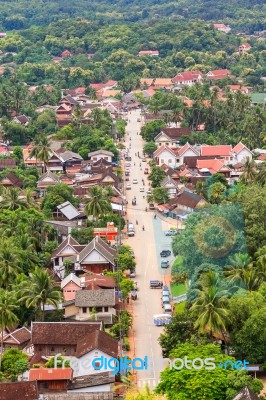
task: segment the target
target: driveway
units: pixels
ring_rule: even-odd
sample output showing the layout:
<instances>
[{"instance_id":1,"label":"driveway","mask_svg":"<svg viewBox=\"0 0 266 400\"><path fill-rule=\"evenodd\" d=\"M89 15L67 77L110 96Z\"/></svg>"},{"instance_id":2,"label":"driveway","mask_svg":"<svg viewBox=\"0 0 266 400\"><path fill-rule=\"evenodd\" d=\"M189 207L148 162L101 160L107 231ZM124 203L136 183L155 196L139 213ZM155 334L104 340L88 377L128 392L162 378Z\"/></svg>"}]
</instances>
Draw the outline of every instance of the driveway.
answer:
<instances>
[{"instance_id":1,"label":"driveway","mask_svg":"<svg viewBox=\"0 0 266 400\"><path fill-rule=\"evenodd\" d=\"M139 136L141 124L136 120L140 118L140 110L130 112L127 128L126 147L131 146L129 153L132 158L130 170L130 181L125 183L131 183L131 190L126 190L126 196L128 201L127 214L128 221L133 223L135 227L135 237L128 238L126 244L130 245L134 250L137 264L136 269L137 275L135 279L137 281L139 290L138 295L138 299L134 303L134 314L133 319L135 343L135 357L143 358L148 355L148 363L147 370L138 371L137 376L138 386L143 387L147 384L152 388L158 384L161 369L163 369L161 365L156 369L156 360L162 359L162 354L158 339L164 328L154 326L153 321L153 315L164 313L161 304L161 289L149 289L149 281L156 279L163 281L165 272L169 273L169 269L163 271L160 266L160 258L159 254L162 249L171 249L171 237L164 237L163 230L169 229L168 224L158 218L154 219L154 212L145 210L148 205L146 201L146 193L149 187L147 177L144 173L144 168L149 167L147 163L142 161L136 154L142 156L143 141L140 135ZM134 196L136 197L136 204L134 207L131 203ZM139 189L144 186L145 193L141 193ZM139 183L133 184L133 179L137 179ZM144 178L145 185L141 182ZM145 230L142 230L143 225Z\"/></svg>"}]
</instances>

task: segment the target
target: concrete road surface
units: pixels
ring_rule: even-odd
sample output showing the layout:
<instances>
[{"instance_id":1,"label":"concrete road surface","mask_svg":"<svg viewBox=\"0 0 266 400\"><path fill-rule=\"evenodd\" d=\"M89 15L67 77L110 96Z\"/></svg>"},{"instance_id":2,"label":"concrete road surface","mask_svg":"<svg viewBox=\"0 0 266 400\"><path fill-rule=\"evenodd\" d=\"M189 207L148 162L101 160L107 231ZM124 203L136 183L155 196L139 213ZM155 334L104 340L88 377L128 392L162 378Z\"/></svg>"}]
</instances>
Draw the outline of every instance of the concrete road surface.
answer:
<instances>
[{"instance_id":1,"label":"concrete road surface","mask_svg":"<svg viewBox=\"0 0 266 400\"><path fill-rule=\"evenodd\" d=\"M160 372L164 367L156 361L162 359L162 354L160 346L157 339L164 328L153 326L153 314L162 314L163 310L161 304L161 289L149 289L149 281L156 279L164 281L164 274L169 273L169 269L165 270L161 269L160 264L161 259L159 254L162 249L171 249L171 238L164 235L163 230L169 229L168 223L162 222L159 218L155 219L152 211L145 212L145 208L149 206L146 201L146 193L149 187L148 182L147 175L144 175L144 167L151 167L135 155L139 152L139 156L143 157L143 141L140 135L141 123L137 121L140 117L140 110L129 112L129 119L127 127L126 146L132 159L131 164L129 181L124 184L131 183L131 190L126 190L125 193L128 201L127 214L127 220L135 225L135 237L128 238L126 244L130 245L134 250L136 259L136 280L139 288L138 297L134 304L134 312L133 321L135 341L135 357L139 357L143 358L148 355L148 363L147 370L137 372L137 378L138 386L143 387L146 383L152 388L158 384ZM136 199L136 205L132 206L132 200L135 195ZM140 193L140 187L145 187L145 193ZM138 183L133 185L133 179L137 179ZM167 258L170 261L174 260L172 256ZM144 178L145 185L141 182ZM144 225L145 231L141 230Z\"/></svg>"}]
</instances>

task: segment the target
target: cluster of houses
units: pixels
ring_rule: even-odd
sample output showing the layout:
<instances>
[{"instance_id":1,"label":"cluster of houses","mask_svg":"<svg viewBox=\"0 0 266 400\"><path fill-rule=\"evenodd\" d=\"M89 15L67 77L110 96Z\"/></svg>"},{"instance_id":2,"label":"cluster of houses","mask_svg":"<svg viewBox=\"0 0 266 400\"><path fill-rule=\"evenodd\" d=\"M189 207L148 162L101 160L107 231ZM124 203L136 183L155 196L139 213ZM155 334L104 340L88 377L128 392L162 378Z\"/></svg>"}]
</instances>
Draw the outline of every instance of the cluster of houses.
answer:
<instances>
[{"instance_id":1,"label":"cluster of houses","mask_svg":"<svg viewBox=\"0 0 266 400\"><path fill-rule=\"evenodd\" d=\"M4 349L11 348L21 349L29 356L30 368L20 378L19 382L0 383L0 399L5 400L23 399L36 400L43 399L47 400L58 399L111 400L115 398L116 377L108 363L111 358L118 358L120 350L119 341L104 332L103 322L98 321L66 322L33 322L30 329L24 327L11 332L5 332L3 343ZM46 367L45 365L52 357L56 359L54 367ZM69 363L60 368L60 356ZM103 358L107 361L107 366L101 365Z\"/></svg>"}]
</instances>

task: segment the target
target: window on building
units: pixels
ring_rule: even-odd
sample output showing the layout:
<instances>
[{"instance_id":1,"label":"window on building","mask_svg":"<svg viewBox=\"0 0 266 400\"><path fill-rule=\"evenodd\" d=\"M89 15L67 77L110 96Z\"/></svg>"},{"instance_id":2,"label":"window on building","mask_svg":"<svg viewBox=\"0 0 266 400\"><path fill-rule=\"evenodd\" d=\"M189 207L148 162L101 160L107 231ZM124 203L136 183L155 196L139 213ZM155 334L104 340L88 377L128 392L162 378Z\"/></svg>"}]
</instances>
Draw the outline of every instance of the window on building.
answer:
<instances>
[{"instance_id":1,"label":"window on building","mask_svg":"<svg viewBox=\"0 0 266 400\"><path fill-rule=\"evenodd\" d=\"M108 307L104 307L104 312L108 312Z\"/></svg>"},{"instance_id":2,"label":"window on building","mask_svg":"<svg viewBox=\"0 0 266 400\"><path fill-rule=\"evenodd\" d=\"M96 312L102 312L102 307L96 307Z\"/></svg>"},{"instance_id":3,"label":"window on building","mask_svg":"<svg viewBox=\"0 0 266 400\"><path fill-rule=\"evenodd\" d=\"M82 307L82 311L83 313L87 313L87 308L86 307Z\"/></svg>"},{"instance_id":4,"label":"window on building","mask_svg":"<svg viewBox=\"0 0 266 400\"><path fill-rule=\"evenodd\" d=\"M49 351L54 352L55 351L54 347L51 347L51 350Z\"/></svg>"},{"instance_id":5,"label":"window on building","mask_svg":"<svg viewBox=\"0 0 266 400\"><path fill-rule=\"evenodd\" d=\"M171 163L172 163L172 159L169 159L168 162Z\"/></svg>"}]
</instances>

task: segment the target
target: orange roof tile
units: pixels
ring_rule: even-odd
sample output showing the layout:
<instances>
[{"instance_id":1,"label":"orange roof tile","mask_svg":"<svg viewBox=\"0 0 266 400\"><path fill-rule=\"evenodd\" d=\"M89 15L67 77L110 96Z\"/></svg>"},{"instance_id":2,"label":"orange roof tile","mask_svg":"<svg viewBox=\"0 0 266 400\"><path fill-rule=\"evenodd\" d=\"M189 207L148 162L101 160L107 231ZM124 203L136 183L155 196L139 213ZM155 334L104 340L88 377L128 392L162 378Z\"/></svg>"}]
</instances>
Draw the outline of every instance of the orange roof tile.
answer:
<instances>
[{"instance_id":1,"label":"orange roof tile","mask_svg":"<svg viewBox=\"0 0 266 400\"><path fill-rule=\"evenodd\" d=\"M48 381L55 380L71 380L72 378L73 372L71 368L34 368L29 370L29 380L32 381L34 380L39 381L45 381L50 380Z\"/></svg>"}]
</instances>

